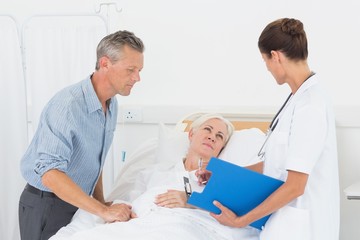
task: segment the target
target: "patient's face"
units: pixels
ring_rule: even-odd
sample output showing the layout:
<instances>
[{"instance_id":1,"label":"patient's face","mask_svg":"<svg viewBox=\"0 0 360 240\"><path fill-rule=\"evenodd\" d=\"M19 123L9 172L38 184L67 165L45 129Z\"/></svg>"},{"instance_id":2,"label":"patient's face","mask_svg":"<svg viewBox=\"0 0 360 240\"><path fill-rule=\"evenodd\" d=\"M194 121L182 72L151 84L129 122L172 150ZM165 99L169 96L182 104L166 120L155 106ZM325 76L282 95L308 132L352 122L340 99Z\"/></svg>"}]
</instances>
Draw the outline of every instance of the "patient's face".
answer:
<instances>
[{"instance_id":1,"label":"patient's face","mask_svg":"<svg viewBox=\"0 0 360 240\"><path fill-rule=\"evenodd\" d=\"M222 120L218 119L210 119L201 125L198 129L191 131L189 135L190 141L190 145L189 150L190 150L196 153L206 161L212 157L217 157L225 144L226 139L228 135L227 128L226 124Z\"/></svg>"}]
</instances>

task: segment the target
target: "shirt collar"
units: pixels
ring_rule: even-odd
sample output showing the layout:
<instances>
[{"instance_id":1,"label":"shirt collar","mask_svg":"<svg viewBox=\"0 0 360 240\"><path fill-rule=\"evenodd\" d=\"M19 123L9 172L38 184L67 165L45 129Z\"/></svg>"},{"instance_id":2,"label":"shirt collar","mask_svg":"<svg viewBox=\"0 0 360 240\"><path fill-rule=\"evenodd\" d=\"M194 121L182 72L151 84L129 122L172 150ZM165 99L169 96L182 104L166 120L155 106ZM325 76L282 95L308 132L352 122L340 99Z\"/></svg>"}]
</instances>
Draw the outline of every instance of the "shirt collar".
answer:
<instances>
[{"instance_id":1,"label":"shirt collar","mask_svg":"<svg viewBox=\"0 0 360 240\"><path fill-rule=\"evenodd\" d=\"M91 81L90 76L83 82L82 86L82 90L84 95L85 102L87 106L88 110L88 113L91 113L100 110L102 110L102 107L100 102L97 96Z\"/></svg>"},{"instance_id":2,"label":"shirt collar","mask_svg":"<svg viewBox=\"0 0 360 240\"><path fill-rule=\"evenodd\" d=\"M91 81L91 76L90 76L83 82L82 87L82 88L86 104L88 109L88 113L91 113L99 110L103 111L101 103L95 91ZM109 101L108 110L110 114L112 113L113 109L116 105L114 105L114 100L115 96L107 100Z\"/></svg>"}]
</instances>

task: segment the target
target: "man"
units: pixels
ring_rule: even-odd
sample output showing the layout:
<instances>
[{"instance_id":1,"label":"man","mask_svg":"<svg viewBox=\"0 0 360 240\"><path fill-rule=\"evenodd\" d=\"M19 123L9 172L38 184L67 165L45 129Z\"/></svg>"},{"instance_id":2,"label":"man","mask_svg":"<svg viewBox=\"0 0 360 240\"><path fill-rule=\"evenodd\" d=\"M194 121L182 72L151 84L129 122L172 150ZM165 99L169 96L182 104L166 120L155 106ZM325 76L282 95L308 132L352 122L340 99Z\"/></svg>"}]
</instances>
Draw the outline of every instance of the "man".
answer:
<instances>
[{"instance_id":1,"label":"man","mask_svg":"<svg viewBox=\"0 0 360 240\"><path fill-rule=\"evenodd\" d=\"M76 210L80 208L103 218L107 222L126 221L135 216L130 206L125 204L116 204L112 205L105 203L102 185L102 170L107 152L112 142L117 120L117 108L116 93L125 96L129 95L134 84L140 80L139 74L143 67L143 56L144 46L141 40L132 33L127 31L118 31L103 38L97 46L97 59L95 71L92 75L80 82L64 89L57 93L43 109L38 128L30 145L21 162L21 173L28 183L25 188L20 198L19 209L20 234L22 239L31 240L48 239L62 227L69 223Z\"/></svg>"}]
</instances>

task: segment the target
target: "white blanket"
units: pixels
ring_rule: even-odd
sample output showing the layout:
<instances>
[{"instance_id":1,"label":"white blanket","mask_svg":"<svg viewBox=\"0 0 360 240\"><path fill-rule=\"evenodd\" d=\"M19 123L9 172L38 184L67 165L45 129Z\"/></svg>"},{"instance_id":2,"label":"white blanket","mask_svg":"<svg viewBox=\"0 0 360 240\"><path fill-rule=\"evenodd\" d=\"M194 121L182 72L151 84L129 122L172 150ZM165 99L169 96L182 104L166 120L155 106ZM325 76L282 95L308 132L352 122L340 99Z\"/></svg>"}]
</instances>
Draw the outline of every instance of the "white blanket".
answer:
<instances>
[{"instance_id":1,"label":"white blanket","mask_svg":"<svg viewBox=\"0 0 360 240\"><path fill-rule=\"evenodd\" d=\"M126 222L121 222L106 224L99 218L83 211L79 210L71 223L66 227L61 229L51 240L79 240L104 239L108 240L115 239L131 240L138 239L156 240L163 239L197 239L212 240L210 239L245 240L253 240L258 239L258 230L251 228L232 228L224 226L220 224L210 216L208 212L197 209L177 208L171 209L157 206L154 202L155 196L170 189L174 189L183 190L183 175L189 176L180 163L175 166L171 169L159 171L157 167L147 169L141 173L138 180L139 184L143 186L145 192L132 202L133 209L139 217Z\"/></svg>"},{"instance_id":2,"label":"white blanket","mask_svg":"<svg viewBox=\"0 0 360 240\"><path fill-rule=\"evenodd\" d=\"M153 203L156 195L163 193L170 189L184 190L183 181L183 175L189 176L182 165L181 157L188 144L187 136L182 132L174 132L160 125L159 132L159 139L150 139L142 144L129 159L129 164L124 167L116 179L114 188L106 200L118 202L126 202L132 205L134 211L138 216L138 218L125 222L106 224L98 217L82 210L78 210L71 223L59 230L50 240L63 240L100 239L104 240L117 239L145 239L149 240L154 239L186 239L209 240L213 239L242 240L258 240L259 231L251 227L238 229L227 227L220 224L210 216L208 212L197 209L191 209L179 208L171 209L160 207ZM263 141L264 135L259 129L249 129L235 132L227 146L222 153L222 158L239 165L245 165L254 161L253 157L257 152ZM198 192L201 189L192 189Z\"/></svg>"}]
</instances>

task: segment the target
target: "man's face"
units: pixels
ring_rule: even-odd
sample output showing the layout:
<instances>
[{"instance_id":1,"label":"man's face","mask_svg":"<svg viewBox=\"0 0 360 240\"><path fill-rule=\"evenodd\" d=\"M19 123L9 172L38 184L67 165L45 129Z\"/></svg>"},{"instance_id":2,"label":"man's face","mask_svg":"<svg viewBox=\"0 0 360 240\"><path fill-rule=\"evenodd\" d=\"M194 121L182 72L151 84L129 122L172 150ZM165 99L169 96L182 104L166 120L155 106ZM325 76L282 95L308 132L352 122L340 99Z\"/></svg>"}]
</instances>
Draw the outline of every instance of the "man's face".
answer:
<instances>
[{"instance_id":1,"label":"man's face","mask_svg":"<svg viewBox=\"0 0 360 240\"><path fill-rule=\"evenodd\" d=\"M127 46L124 46L121 58L117 62L113 63L109 63L109 67L108 70L107 75L110 85L114 89L115 94L119 94L123 96L128 96L130 93L132 88L136 82L140 81L140 72L143 67L143 54Z\"/></svg>"}]
</instances>

